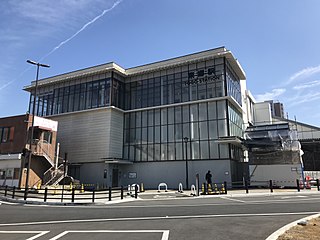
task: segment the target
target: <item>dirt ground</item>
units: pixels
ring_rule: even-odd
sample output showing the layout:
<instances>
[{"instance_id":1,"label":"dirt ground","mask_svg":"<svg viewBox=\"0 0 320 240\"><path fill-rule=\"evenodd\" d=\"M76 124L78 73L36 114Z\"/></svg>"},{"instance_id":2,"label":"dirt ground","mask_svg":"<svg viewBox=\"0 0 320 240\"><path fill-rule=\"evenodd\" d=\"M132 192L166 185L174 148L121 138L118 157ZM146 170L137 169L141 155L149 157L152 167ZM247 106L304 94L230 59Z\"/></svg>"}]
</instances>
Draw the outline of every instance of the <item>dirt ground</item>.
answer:
<instances>
[{"instance_id":1,"label":"dirt ground","mask_svg":"<svg viewBox=\"0 0 320 240\"><path fill-rule=\"evenodd\" d=\"M320 238L320 217L316 218L315 218L308 221L306 226L303 226L297 225L293 227L288 230L283 234L279 236L277 240L319 240Z\"/></svg>"}]
</instances>

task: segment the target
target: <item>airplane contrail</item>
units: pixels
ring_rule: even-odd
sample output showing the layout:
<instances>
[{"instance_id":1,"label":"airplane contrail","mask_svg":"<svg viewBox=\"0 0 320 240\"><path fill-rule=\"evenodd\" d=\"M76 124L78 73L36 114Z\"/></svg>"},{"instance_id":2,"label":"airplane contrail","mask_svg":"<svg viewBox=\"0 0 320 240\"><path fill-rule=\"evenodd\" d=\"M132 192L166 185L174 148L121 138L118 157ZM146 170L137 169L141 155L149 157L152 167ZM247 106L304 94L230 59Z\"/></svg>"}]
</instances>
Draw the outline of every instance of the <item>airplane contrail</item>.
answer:
<instances>
[{"instance_id":1,"label":"airplane contrail","mask_svg":"<svg viewBox=\"0 0 320 240\"><path fill-rule=\"evenodd\" d=\"M83 31L90 25L92 24L107 13L111 11L119 4L124 0L118 0L108 9L103 10L103 12L99 15L94 18L83 26L83 27L70 37L67 39L63 41L55 47L48 53L38 60L39 63L41 61L53 53L57 50L62 46L67 43L74 38ZM6 83L1 86L0 87L0 91L19 79L30 67L27 67L26 69L22 71L17 78Z\"/></svg>"},{"instance_id":2,"label":"airplane contrail","mask_svg":"<svg viewBox=\"0 0 320 240\"><path fill-rule=\"evenodd\" d=\"M68 42L74 38L84 30L90 25L94 23L97 20L103 16L108 12L109 12L115 8L116 6L122 2L122 0L119 0L115 2L111 8L104 10L101 14L97 16L93 19L87 23L79 30L77 32L67 39L63 41L58 45L54 48L48 53L39 60L40 61L44 59L60 48L60 47Z\"/></svg>"}]
</instances>

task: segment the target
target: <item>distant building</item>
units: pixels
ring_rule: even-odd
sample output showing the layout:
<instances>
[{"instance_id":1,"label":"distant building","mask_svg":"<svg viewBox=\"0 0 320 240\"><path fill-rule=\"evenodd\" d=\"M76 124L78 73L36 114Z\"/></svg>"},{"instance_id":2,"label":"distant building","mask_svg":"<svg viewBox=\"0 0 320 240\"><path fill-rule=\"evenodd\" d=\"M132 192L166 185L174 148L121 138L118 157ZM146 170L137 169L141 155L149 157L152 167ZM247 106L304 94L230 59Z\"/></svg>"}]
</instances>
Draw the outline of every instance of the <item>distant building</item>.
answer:
<instances>
[{"instance_id":1,"label":"distant building","mask_svg":"<svg viewBox=\"0 0 320 240\"><path fill-rule=\"evenodd\" d=\"M10 117L0 118L0 186L5 186L3 185L25 187L26 171L28 158L28 154L30 147L29 140L32 118L28 113L24 115L14 116ZM32 156L31 167L29 181L29 186L32 187L42 180L44 173L54 165L56 142L57 126L57 122L51 120L38 117L35 117L34 137L31 148Z\"/></svg>"}]
</instances>

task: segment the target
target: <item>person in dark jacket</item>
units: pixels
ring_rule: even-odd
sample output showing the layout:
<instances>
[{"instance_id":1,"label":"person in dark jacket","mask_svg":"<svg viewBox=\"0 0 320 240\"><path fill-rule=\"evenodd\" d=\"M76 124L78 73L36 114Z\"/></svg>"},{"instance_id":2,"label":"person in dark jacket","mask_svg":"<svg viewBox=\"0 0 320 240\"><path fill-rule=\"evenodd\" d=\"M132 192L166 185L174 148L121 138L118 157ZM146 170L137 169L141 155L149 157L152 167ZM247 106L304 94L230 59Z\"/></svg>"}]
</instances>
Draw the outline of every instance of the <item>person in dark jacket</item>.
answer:
<instances>
[{"instance_id":1,"label":"person in dark jacket","mask_svg":"<svg viewBox=\"0 0 320 240\"><path fill-rule=\"evenodd\" d=\"M208 171L205 176L205 177L207 184L213 185L212 184L212 175L210 170L208 170Z\"/></svg>"}]
</instances>

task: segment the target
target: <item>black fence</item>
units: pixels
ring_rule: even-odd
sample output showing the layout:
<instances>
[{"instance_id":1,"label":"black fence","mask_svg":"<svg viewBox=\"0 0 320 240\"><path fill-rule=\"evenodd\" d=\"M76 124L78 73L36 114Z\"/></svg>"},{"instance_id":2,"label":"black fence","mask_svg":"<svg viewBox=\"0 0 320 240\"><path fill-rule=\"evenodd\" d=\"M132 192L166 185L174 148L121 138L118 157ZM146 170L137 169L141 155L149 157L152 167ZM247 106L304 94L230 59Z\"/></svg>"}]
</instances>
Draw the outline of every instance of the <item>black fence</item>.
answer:
<instances>
[{"instance_id":1,"label":"black fence","mask_svg":"<svg viewBox=\"0 0 320 240\"><path fill-rule=\"evenodd\" d=\"M290 182L290 183L291 187L281 187L281 182L276 181L272 180L264 181L252 181L246 180L237 182L227 183L227 182L207 184L208 183L203 183L201 187L201 195L220 194L227 194L229 190L242 190L246 193L250 193L250 190L261 189L268 189L272 193L274 189L287 188L296 189L299 193L301 189L310 189L314 186L320 192L319 179L313 180L307 180L303 181L296 179L298 180ZM285 182L283 183L288 184L289 182Z\"/></svg>"},{"instance_id":2,"label":"black fence","mask_svg":"<svg viewBox=\"0 0 320 240\"><path fill-rule=\"evenodd\" d=\"M4 197L8 199L30 200L41 202L56 202L87 203L104 200L111 201L115 199L122 200L126 197L131 197L138 198L138 188L135 186L134 191L130 191L122 186L117 188L110 188L95 190L95 188L91 186L90 190L82 188L75 188L77 187L67 188L61 187L55 188L33 189L29 189L25 191L27 189L7 186L2 186L0 189L0 197Z\"/></svg>"}]
</instances>

